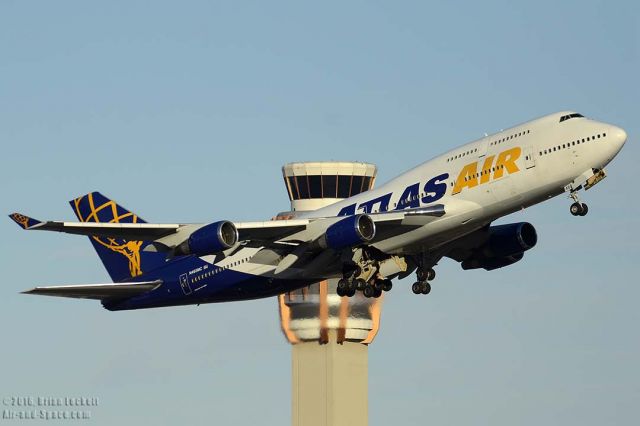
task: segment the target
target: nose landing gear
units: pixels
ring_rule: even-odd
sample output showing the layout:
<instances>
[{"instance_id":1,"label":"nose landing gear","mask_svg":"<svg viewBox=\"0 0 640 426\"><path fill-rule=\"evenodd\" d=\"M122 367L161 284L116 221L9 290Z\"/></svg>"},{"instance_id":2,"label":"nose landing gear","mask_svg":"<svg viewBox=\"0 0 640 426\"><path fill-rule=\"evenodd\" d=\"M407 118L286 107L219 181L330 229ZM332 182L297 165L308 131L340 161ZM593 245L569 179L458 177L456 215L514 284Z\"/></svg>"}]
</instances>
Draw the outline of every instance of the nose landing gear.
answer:
<instances>
[{"instance_id":1,"label":"nose landing gear","mask_svg":"<svg viewBox=\"0 0 640 426\"><path fill-rule=\"evenodd\" d=\"M585 216L588 212L588 207L586 203L581 203L577 195L576 191L570 192L570 198L574 199L574 203L570 207L570 213L574 216Z\"/></svg>"}]
</instances>

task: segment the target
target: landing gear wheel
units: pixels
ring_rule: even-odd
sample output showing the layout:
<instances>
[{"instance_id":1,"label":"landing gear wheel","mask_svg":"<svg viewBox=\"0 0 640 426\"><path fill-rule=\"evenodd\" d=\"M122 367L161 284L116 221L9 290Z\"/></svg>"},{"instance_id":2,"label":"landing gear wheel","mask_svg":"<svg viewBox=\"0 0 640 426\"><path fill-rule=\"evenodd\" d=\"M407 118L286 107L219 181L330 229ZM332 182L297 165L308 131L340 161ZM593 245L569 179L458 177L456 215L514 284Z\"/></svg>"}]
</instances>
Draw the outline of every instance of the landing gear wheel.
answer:
<instances>
[{"instance_id":1,"label":"landing gear wheel","mask_svg":"<svg viewBox=\"0 0 640 426\"><path fill-rule=\"evenodd\" d=\"M431 285L427 282L423 282L422 285L422 292L420 293L427 295L425 294L429 294L431 290Z\"/></svg>"},{"instance_id":2,"label":"landing gear wheel","mask_svg":"<svg viewBox=\"0 0 640 426\"><path fill-rule=\"evenodd\" d=\"M337 287L336 291L337 295L341 297L346 296L345 292L344 291L344 290L339 287Z\"/></svg>"},{"instance_id":3,"label":"landing gear wheel","mask_svg":"<svg viewBox=\"0 0 640 426\"><path fill-rule=\"evenodd\" d=\"M581 212L578 214L581 216L586 216L588 212L588 206L586 204L582 203L581 206Z\"/></svg>"},{"instance_id":4,"label":"landing gear wheel","mask_svg":"<svg viewBox=\"0 0 640 426\"><path fill-rule=\"evenodd\" d=\"M337 291L340 292L344 293L345 291L345 290L349 289L350 285L349 281L345 279L340 279L337 284Z\"/></svg>"},{"instance_id":5,"label":"landing gear wheel","mask_svg":"<svg viewBox=\"0 0 640 426\"><path fill-rule=\"evenodd\" d=\"M365 297L370 298L375 296L376 291L373 287L369 286L365 286L364 290L363 288L363 293Z\"/></svg>"},{"instance_id":6,"label":"landing gear wheel","mask_svg":"<svg viewBox=\"0 0 640 426\"><path fill-rule=\"evenodd\" d=\"M419 282L420 281L426 281L428 278L428 271L430 270L425 270L421 268L418 268L416 272L416 276Z\"/></svg>"},{"instance_id":7,"label":"landing gear wheel","mask_svg":"<svg viewBox=\"0 0 640 426\"><path fill-rule=\"evenodd\" d=\"M427 275L427 277L426 281L430 281L434 279L436 275L436 273L434 269L431 268L426 271Z\"/></svg>"},{"instance_id":8,"label":"landing gear wheel","mask_svg":"<svg viewBox=\"0 0 640 426\"><path fill-rule=\"evenodd\" d=\"M579 202L574 202L570 207L570 212L573 216L577 216L581 215L582 211L583 211L582 204L578 203Z\"/></svg>"},{"instance_id":9,"label":"landing gear wheel","mask_svg":"<svg viewBox=\"0 0 640 426\"><path fill-rule=\"evenodd\" d=\"M383 283L383 290L386 292L390 291L392 289L393 285L392 281L388 279L385 279Z\"/></svg>"},{"instance_id":10,"label":"landing gear wheel","mask_svg":"<svg viewBox=\"0 0 640 426\"><path fill-rule=\"evenodd\" d=\"M355 296L356 292L355 288L353 289L348 290L345 294L345 296L350 297L351 297Z\"/></svg>"},{"instance_id":11,"label":"landing gear wheel","mask_svg":"<svg viewBox=\"0 0 640 426\"><path fill-rule=\"evenodd\" d=\"M415 294L421 294L422 292L422 282L415 282L412 286L412 292Z\"/></svg>"},{"instance_id":12,"label":"landing gear wheel","mask_svg":"<svg viewBox=\"0 0 640 426\"><path fill-rule=\"evenodd\" d=\"M376 289L374 295L375 298L379 298L382 294L382 290Z\"/></svg>"},{"instance_id":13,"label":"landing gear wheel","mask_svg":"<svg viewBox=\"0 0 640 426\"><path fill-rule=\"evenodd\" d=\"M380 279L376 279L373 284L373 287L377 290L378 290L382 291L384 286L384 281Z\"/></svg>"},{"instance_id":14,"label":"landing gear wheel","mask_svg":"<svg viewBox=\"0 0 640 426\"><path fill-rule=\"evenodd\" d=\"M356 289L362 291L367 287L367 284L365 280L360 278L358 278L354 280L354 281Z\"/></svg>"}]
</instances>

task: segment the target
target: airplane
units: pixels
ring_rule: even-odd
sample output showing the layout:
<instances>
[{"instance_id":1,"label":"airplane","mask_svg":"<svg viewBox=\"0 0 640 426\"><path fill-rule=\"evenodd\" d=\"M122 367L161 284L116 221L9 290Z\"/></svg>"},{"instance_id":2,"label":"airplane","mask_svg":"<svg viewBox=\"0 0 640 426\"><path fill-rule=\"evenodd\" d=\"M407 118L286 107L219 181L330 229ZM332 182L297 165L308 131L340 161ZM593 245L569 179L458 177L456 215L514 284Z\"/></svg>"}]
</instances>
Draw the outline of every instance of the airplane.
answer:
<instances>
[{"instance_id":1,"label":"airplane","mask_svg":"<svg viewBox=\"0 0 640 426\"><path fill-rule=\"evenodd\" d=\"M459 262L464 270L483 268L489 271L511 265L522 260L525 252L536 246L538 236L535 227L527 222L492 225L495 220L564 193L571 198L570 213L577 217L587 215L588 207L578 197L578 191L590 189L606 177L605 168L619 152L628 138L623 128L587 118L573 111L564 111L545 116L481 138L438 156L402 174L383 185L319 209L261 222L235 222L224 220L201 224L149 224L138 216L98 192L93 192L70 201L79 222L41 221L16 213L9 216L24 229L54 231L88 236L112 279L113 283L37 287L22 293L99 300L105 308L112 311L245 300L274 296L330 278L338 278L337 293L341 296L378 297L393 287L392 280L416 273L416 280L411 287L414 294L429 294L435 274L434 267L445 257Z\"/></svg>"}]
</instances>

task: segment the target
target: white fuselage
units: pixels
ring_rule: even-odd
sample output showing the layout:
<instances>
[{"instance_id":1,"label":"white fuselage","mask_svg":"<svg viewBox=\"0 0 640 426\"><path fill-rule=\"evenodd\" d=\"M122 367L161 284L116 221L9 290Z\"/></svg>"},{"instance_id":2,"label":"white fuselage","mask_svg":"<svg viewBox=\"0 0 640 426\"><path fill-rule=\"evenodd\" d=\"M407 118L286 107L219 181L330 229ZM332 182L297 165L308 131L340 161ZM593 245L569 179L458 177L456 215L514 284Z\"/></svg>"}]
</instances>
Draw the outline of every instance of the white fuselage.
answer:
<instances>
[{"instance_id":1,"label":"white fuselage","mask_svg":"<svg viewBox=\"0 0 640 426\"><path fill-rule=\"evenodd\" d=\"M387 253L404 253L413 243L433 247L485 225L493 220L560 194L577 178L592 169L601 169L611 161L626 141L626 132L615 126L581 117L574 117L560 121L563 116L578 115L568 111L553 114L528 122L466 144L428 161L374 189L315 211L301 213L298 217L327 217L336 215L355 206L355 213L373 213L436 204L445 204L446 216L434 223L411 232L377 243L375 247ZM428 181L439 176L446 176L445 180L437 181L437 185L446 185L446 191L431 191L435 186L427 186ZM416 188L415 183L419 191L406 191L411 187ZM369 202L382 198L382 202Z\"/></svg>"}]
</instances>

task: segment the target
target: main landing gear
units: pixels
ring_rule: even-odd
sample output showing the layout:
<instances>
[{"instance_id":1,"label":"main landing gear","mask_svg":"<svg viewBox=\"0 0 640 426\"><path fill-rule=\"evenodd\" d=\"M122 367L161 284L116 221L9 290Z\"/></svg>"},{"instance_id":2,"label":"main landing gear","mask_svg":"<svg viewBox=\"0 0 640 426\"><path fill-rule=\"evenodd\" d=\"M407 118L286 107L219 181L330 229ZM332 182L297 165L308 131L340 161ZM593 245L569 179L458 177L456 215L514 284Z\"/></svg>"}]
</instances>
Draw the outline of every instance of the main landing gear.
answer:
<instances>
[{"instance_id":1,"label":"main landing gear","mask_svg":"<svg viewBox=\"0 0 640 426\"><path fill-rule=\"evenodd\" d=\"M570 193L570 197L574 202L570 207L570 213L574 216L585 216L588 212L588 207L586 203L581 203L577 195L576 191Z\"/></svg>"},{"instance_id":2,"label":"main landing gear","mask_svg":"<svg viewBox=\"0 0 640 426\"><path fill-rule=\"evenodd\" d=\"M424 269L419 267L416 272L417 281L412 285L412 292L415 294L429 294L431 290L431 284L427 281L434 280L436 273L432 268Z\"/></svg>"},{"instance_id":3,"label":"main landing gear","mask_svg":"<svg viewBox=\"0 0 640 426\"><path fill-rule=\"evenodd\" d=\"M361 291L366 298L377 298L381 296L383 292L391 291L393 285L390 279L371 278L368 282L361 278L351 279L347 278L343 278L338 281L336 292L340 296L353 297L357 291Z\"/></svg>"},{"instance_id":4,"label":"main landing gear","mask_svg":"<svg viewBox=\"0 0 640 426\"><path fill-rule=\"evenodd\" d=\"M362 268L357 265L355 269L347 270L343 273L343 278L338 281L336 292L340 296L353 297L357 291L361 291L366 298L377 298L381 296L383 292L391 291L393 285L390 279L378 277L377 274L378 268Z\"/></svg>"}]
</instances>

